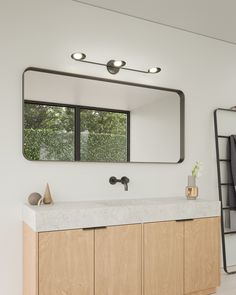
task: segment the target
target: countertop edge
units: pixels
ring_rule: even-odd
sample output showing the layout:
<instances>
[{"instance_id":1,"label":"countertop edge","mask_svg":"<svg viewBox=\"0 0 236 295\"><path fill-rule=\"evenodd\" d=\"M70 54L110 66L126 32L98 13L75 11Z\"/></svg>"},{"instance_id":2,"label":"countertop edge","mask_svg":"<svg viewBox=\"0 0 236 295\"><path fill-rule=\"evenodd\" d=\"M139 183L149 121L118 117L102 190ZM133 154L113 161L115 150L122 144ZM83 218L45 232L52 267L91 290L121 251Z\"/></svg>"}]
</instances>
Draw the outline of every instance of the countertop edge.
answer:
<instances>
[{"instance_id":1,"label":"countertop edge","mask_svg":"<svg viewBox=\"0 0 236 295\"><path fill-rule=\"evenodd\" d=\"M160 222L177 220L219 217L221 213L219 201L211 201L205 200L200 202L190 201L183 204L178 204L178 202L169 204L164 203L160 203L154 206L149 205L135 206L127 206L127 205L115 207L87 208L71 209L71 211L67 209L64 213L62 208L56 210L52 207L54 209L40 212L41 211L24 204L23 211L23 222L27 224L34 232L39 232L57 231L78 229L103 227L133 224L139 224L155 222Z\"/></svg>"}]
</instances>

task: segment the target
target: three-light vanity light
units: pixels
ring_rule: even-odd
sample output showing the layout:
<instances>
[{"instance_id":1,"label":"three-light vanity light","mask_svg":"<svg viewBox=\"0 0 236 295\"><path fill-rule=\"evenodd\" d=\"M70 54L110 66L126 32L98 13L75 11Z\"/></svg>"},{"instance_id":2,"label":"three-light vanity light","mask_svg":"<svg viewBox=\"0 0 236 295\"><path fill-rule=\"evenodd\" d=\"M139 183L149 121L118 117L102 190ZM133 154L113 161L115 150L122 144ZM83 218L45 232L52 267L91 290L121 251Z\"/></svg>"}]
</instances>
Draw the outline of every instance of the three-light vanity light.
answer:
<instances>
[{"instance_id":1,"label":"three-light vanity light","mask_svg":"<svg viewBox=\"0 0 236 295\"><path fill-rule=\"evenodd\" d=\"M71 58L77 61L93 64L98 65L105 66L110 74L117 74L120 70L120 69L138 72L143 73L149 73L153 74L157 73L161 71L161 68L157 67L153 67L149 69L146 71L129 68L125 67L126 63L125 61L119 60L110 60L105 64L86 60L86 56L85 54L80 52L76 52L71 55Z\"/></svg>"}]
</instances>

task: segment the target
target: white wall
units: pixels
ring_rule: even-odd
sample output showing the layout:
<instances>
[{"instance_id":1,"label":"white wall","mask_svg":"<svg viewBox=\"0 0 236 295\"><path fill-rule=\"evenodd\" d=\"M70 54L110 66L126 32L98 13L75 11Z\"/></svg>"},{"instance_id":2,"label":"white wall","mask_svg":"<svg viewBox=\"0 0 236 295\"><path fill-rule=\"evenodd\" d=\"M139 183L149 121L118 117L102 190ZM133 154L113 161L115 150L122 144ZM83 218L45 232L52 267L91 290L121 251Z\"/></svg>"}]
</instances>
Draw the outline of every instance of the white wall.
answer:
<instances>
[{"instance_id":1,"label":"white wall","mask_svg":"<svg viewBox=\"0 0 236 295\"><path fill-rule=\"evenodd\" d=\"M22 253L21 208L28 195L33 191L43 192L47 180L50 184L55 201L122 198L184 196L184 188L194 160L204 161L203 177L199 179L200 198L217 199L217 187L213 123L213 110L217 107L228 107L235 105L236 89L235 85L236 67L236 53L235 46L143 21L86 6L67 0L43 0L39 1L29 0L0 0L0 74L1 78L0 91L1 102L0 113L0 152L0 182L1 186L0 225L0 294L13 295L22 295ZM182 89L186 96L186 160L180 165L135 164L51 163L29 162L22 157L22 125L21 76L24 69L29 66L34 66L111 78L104 68L75 62L70 59L70 54L78 50L85 52L90 59L105 63L112 58L120 58L127 61L127 66L143 69L153 66L162 66L162 73L155 75L146 75L125 71L113 78ZM107 179L112 175L119 176L126 175L131 179L128 192L124 192L122 186L110 186ZM236 264L236 256L231 254L231 262Z\"/></svg>"}]
</instances>

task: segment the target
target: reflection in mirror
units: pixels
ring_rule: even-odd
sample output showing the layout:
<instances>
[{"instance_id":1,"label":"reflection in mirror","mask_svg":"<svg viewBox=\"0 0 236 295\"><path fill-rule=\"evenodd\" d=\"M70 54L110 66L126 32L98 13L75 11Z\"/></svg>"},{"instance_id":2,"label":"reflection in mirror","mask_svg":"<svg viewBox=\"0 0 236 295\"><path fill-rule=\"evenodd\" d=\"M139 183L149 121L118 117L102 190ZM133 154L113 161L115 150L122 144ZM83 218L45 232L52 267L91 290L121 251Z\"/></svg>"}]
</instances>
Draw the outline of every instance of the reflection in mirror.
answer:
<instances>
[{"instance_id":1,"label":"reflection in mirror","mask_svg":"<svg viewBox=\"0 0 236 295\"><path fill-rule=\"evenodd\" d=\"M184 158L184 95L180 90L166 89L153 86L110 80L40 69L30 68L25 71L23 76L24 126L23 148L25 157L30 160L84 161L101 162L163 162L174 163L181 162Z\"/></svg>"},{"instance_id":2,"label":"reflection in mirror","mask_svg":"<svg viewBox=\"0 0 236 295\"><path fill-rule=\"evenodd\" d=\"M127 129L127 125L129 114L128 112L109 111L104 109L84 108L80 108L80 117L79 115L80 125L80 161L93 161L116 162L125 162L129 161L128 153L129 153L127 144L129 141Z\"/></svg>"},{"instance_id":3,"label":"reflection in mirror","mask_svg":"<svg viewBox=\"0 0 236 295\"><path fill-rule=\"evenodd\" d=\"M75 137L74 133L75 117L75 112L74 108L70 107L48 105L29 102L24 102L24 153L28 160L57 160L74 161L74 147Z\"/></svg>"}]
</instances>

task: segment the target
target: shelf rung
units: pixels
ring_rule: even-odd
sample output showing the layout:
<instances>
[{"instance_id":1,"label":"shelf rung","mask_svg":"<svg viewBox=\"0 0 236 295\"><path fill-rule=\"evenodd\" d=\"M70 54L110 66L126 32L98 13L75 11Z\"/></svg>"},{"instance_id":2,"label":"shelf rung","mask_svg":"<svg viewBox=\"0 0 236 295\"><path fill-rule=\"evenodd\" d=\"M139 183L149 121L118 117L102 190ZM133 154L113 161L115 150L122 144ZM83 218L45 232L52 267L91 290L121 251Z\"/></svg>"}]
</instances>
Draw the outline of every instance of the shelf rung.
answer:
<instances>
[{"instance_id":1,"label":"shelf rung","mask_svg":"<svg viewBox=\"0 0 236 295\"><path fill-rule=\"evenodd\" d=\"M229 138L231 136L219 135L216 137L221 138Z\"/></svg>"},{"instance_id":2,"label":"shelf rung","mask_svg":"<svg viewBox=\"0 0 236 295\"><path fill-rule=\"evenodd\" d=\"M236 211L236 207L230 206L228 207L224 207L221 209L226 210L234 210L235 209Z\"/></svg>"},{"instance_id":3,"label":"shelf rung","mask_svg":"<svg viewBox=\"0 0 236 295\"><path fill-rule=\"evenodd\" d=\"M231 275L232 274L236 274L236 271L227 271L227 274Z\"/></svg>"},{"instance_id":4,"label":"shelf rung","mask_svg":"<svg viewBox=\"0 0 236 295\"><path fill-rule=\"evenodd\" d=\"M236 229L235 231L230 231L224 232L225 235L230 234L235 234L236 233Z\"/></svg>"},{"instance_id":5,"label":"shelf rung","mask_svg":"<svg viewBox=\"0 0 236 295\"><path fill-rule=\"evenodd\" d=\"M228 159L219 159L219 161L226 162L230 162L232 160Z\"/></svg>"},{"instance_id":6,"label":"shelf rung","mask_svg":"<svg viewBox=\"0 0 236 295\"><path fill-rule=\"evenodd\" d=\"M224 185L233 186L235 185L232 183L220 183L220 185Z\"/></svg>"}]
</instances>

